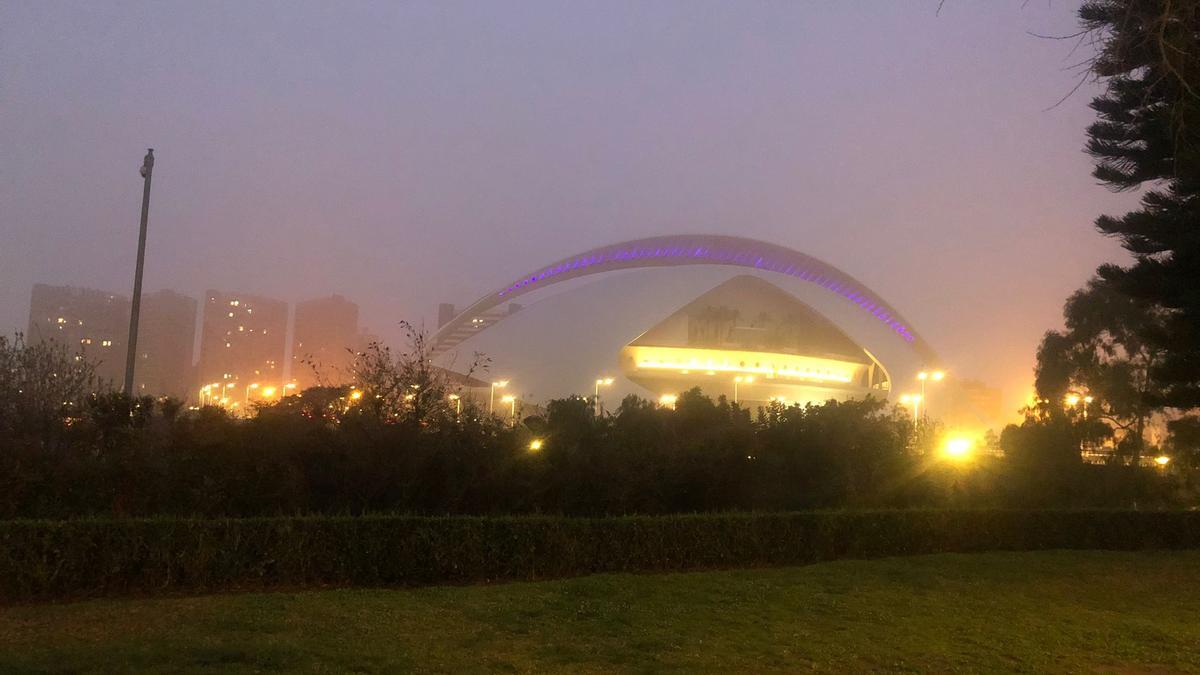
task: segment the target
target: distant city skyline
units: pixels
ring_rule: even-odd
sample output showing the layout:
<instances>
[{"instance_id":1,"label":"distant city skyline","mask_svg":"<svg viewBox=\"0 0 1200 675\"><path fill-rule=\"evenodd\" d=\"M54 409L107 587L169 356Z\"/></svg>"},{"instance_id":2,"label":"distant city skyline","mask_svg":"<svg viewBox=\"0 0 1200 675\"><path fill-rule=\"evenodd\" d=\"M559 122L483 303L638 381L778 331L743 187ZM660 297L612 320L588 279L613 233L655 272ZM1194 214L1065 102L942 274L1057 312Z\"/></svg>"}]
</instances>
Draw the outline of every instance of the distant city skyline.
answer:
<instances>
[{"instance_id":1,"label":"distant city skyline","mask_svg":"<svg viewBox=\"0 0 1200 675\"><path fill-rule=\"evenodd\" d=\"M134 386L140 394L170 395L196 402L199 387L216 384L222 392L237 382L244 390L238 400L255 398L248 386L276 391L326 384L339 384L348 374L351 350L360 349L369 338L360 330L357 305L338 294L295 303L294 321L291 303L247 293L208 289L201 304L195 298L166 289L144 293ZM108 386L119 388L124 371L130 302L127 296L101 289L64 285L35 284L30 293L28 320L24 333L28 342L54 340L98 363L97 376ZM319 364L331 381L317 382L312 363Z\"/></svg>"}]
</instances>

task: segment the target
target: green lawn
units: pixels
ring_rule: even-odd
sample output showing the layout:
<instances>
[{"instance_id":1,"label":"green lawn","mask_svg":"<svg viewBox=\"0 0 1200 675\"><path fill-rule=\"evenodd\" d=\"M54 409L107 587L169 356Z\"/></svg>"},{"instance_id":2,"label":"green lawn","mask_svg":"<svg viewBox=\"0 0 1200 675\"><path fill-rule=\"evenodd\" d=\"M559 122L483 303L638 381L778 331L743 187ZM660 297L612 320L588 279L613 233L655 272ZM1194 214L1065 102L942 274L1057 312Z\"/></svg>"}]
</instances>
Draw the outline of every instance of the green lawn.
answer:
<instances>
[{"instance_id":1,"label":"green lawn","mask_svg":"<svg viewBox=\"0 0 1200 675\"><path fill-rule=\"evenodd\" d=\"M215 671L390 672L410 670L444 672L588 672L941 671L1200 672L1200 553L1059 552L946 555L828 563L805 567L661 575L608 575L534 583L412 589L362 589L222 595L184 598L106 600L0 608L0 672L186 672Z\"/></svg>"}]
</instances>

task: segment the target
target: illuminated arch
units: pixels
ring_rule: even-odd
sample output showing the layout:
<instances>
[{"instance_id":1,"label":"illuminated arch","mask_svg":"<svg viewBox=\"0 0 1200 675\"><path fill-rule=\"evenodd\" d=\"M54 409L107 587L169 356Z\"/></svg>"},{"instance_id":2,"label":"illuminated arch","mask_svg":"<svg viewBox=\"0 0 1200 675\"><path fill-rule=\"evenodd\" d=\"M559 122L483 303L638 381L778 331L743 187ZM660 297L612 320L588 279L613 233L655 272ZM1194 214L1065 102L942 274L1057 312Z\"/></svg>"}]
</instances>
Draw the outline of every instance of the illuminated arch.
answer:
<instances>
[{"instance_id":1,"label":"illuminated arch","mask_svg":"<svg viewBox=\"0 0 1200 675\"><path fill-rule=\"evenodd\" d=\"M815 284L838 295L867 313L909 344L926 365L935 366L939 360L933 350L911 327L899 312L854 277L823 261L790 248L744 237L713 235L672 235L633 240L593 249L558 261L520 277L508 285L479 299L440 328L432 338L433 351L442 353L504 318L492 310L527 293L558 283L590 275L626 269L695 265L728 265L784 274Z\"/></svg>"}]
</instances>

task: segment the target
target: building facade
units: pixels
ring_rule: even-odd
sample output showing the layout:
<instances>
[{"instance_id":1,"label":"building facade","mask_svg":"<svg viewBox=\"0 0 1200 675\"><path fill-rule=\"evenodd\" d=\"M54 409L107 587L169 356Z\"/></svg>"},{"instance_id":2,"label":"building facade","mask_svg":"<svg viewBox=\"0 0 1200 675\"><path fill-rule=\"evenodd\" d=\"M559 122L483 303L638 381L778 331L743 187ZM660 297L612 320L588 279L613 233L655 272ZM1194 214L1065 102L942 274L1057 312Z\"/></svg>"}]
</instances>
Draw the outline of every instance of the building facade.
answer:
<instances>
[{"instance_id":1,"label":"building facade","mask_svg":"<svg viewBox=\"0 0 1200 675\"><path fill-rule=\"evenodd\" d=\"M706 292L643 333L621 350L619 360L623 375L654 393L668 396L696 387L711 395L723 395L752 407L775 401L801 404L887 395L891 382L881 363L820 313L790 294L758 277L743 275L731 279Z\"/></svg>"},{"instance_id":2,"label":"building facade","mask_svg":"<svg viewBox=\"0 0 1200 675\"><path fill-rule=\"evenodd\" d=\"M292 378L300 390L317 385L335 385L349 380L349 370L353 360L353 352L360 348L361 339L358 326L359 310L357 305L339 294L298 303L295 309L292 350Z\"/></svg>"},{"instance_id":3,"label":"building facade","mask_svg":"<svg viewBox=\"0 0 1200 675\"><path fill-rule=\"evenodd\" d=\"M64 345L72 352L81 351L88 358L98 363L96 373L103 386L120 386L124 376L126 345L130 307L128 298L96 289L35 284L31 293L30 315L26 339L30 343L53 341Z\"/></svg>"},{"instance_id":4,"label":"building facade","mask_svg":"<svg viewBox=\"0 0 1200 675\"><path fill-rule=\"evenodd\" d=\"M232 407L235 402L241 405L262 396L261 390L280 390L284 376L284 356L288 317L287 302L241 293L224 292L211 289L205 292L198 371L198 384L207 390L200 398L202 403L219 403Z\"/></svg>"},{"instance_id":5,"label":"building facade","mask_svg":"<svg viewBox=\"0 0 1200 675\"><path fill-rule=\"evenodd\" d=\"M196 299L168 290L143 295L140 314L134 384L138 394L159 396L167 395L182 399L193 397L196 384L196 376L193 364L194 338L196 324L197 304Z\"/></svg>"}]
</instances>

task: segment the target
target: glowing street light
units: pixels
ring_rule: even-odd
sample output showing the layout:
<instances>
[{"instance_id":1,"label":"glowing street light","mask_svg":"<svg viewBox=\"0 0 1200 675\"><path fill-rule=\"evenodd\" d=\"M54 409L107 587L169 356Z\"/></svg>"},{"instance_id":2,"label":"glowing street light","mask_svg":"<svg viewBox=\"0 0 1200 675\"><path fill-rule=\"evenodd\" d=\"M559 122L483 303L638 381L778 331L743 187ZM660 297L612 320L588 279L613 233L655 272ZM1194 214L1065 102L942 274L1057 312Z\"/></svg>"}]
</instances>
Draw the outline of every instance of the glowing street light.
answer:
<instances>
[{"instance_id":1,"label":"glowing street light","mask_svg":"<svg viewBox=\"0 0 1200 675\"><path fill-rule=\"evenodd\" d=\"M461 397L458 395L453 393L448 395L448 399L454 402L456 411L456 416L461 416Z\"/></svg>"},{"instance_id":2,"label":"glowing street light","mask_svg":"<svg viewBox=\"0 0 1200 675\"><path fill-rule=\"evenodd\" d=\"M510 383L506 380L499 381L492 381L491 386L489 400L489 414L494 414L494 398L496 389L505 387Z\"/></svg>"},{"instance_id":3,"label":"glowing street light","mask_svg":"<svg viewBox=\"0 0 1200 675\"><path fill-rule=\"evenodd\" d=\"M363 391L355 389L350 392L349 397L352 400L356 401L360 400L363 396Z\"/></svg>"},{"instance_id":4,"label":"glowing street light","mask_svg":"<svg viewBox=\"0 0 1200 675\"><path fill-rule=\"evenodd\" d=\"M503 403L510 403L510 424L515 427L515 403L516 399L515 396L510 395L506 395L501 398Z\"/></svg>"},{"instance_id":5,"label":"glowing street light","mask_svg":"<svg viewBox=\"0 0 1200 675\"><path fill-rule=\"evenodd\" d=\"M275 394L277 390L275 387L269 386L262 389L263 398L267 399L272 398Z\"/></svg>"},{"instance_id":6,"label":"glowing street light","mask_svg":"<svg viewBox=\"0 0 1200 675\"><path fill-rule=\"evenodd\" d=\"M540 439L533 439L529 444L529 451L536 452L541 450L543 446L543 441Z\"/></svg>"},{"instance_id":7,"label":"glowing street light","mask_svg":"<svg viewBox=\"0 0 1200 675\"><path fill-rule=\"evenodd\" d=\"M947 439L943 447L943 454L948 458L957 461L964 461L970 458L974 446L974 442L971 438L959 436L954 436Z\"/></svg>"},{"instance_id":8,"label":"glowing street light","mask_svg":"<svg viewBox=\"0 0 1200 675\"><path fill-rule=\"evenodd\" d=\"M900 403L907 405L911 404L913 407L913 417L915 422L919 418L920 408L920 404L923 398L923 396L919 394L905 394L900 397Z\"/></svg>"},{"instance_id":9,"label":"glowing street light","mask_svg":"<svg viewBox=\"0 0 1200 675\"><path fill-rule=\"evenodd\" d=\"M1069 407L1073 407L1079 404L1082 399L1080 395L1075 393L1068 393L1064 398L1064 403Z\"/></svg>"},{"instance_id":10,"label":"glowing street light","mask_svg":"<svg viewBox=\"0 0 1200 675\"><path fill-rule=\"evenodd\" d=\"M675 395L669 394L665 394L659 397L659 405L663 407L668 407L674 411L678 397Z\"/></svg>"},{"instance_id":11,"label":"glowing street light","mask_svg":"<svg viewBox=\"0 0 1200 675\"><path fill-rule=\"evenodd\" d=\"M927 380L931 380L935 382L941 382L945 377L945 371L937 370L931 372L922 370L916 375L921 384L920 399L917 401L925 400L926 393L925 386Z\"/></svg>"},{"instance_id":12,"label":"glowing street light","mask_svg":"<svg viewBox=\"0 0 1200 675\"><path fill-rule=\"evenodd\" d=\"M250 383L246 388L244 401L248 404L250 400L251 390L259 388L259 383Z\"/></svg>"},{"instance_id":13,"label":"glowing street light","mask_svg":"<svg viewBox=\"0 0 1200 675\"><path fill-rule=\"evenodd\" d=\"M1154 462L1161 468L1164 469L1170 463L1171 459L1169 456L1161 455L1154 458Z\"/></svg>"},{"instance_id":14,"label":"glowing street light","mask_svg":"<svg viewBox=\"0 0 1200 675\"><path fill-rule=\"evenodd\" d=\"M750 384L754 382L754 376L739 376L734 377L734 391L733 402L737 403L739 399L738 390L738 385L742 383Z\"/></svg>"},{"instance_id":15,"label":"glowing street light","mask_svg":"<svg viewBox=\"0 0 1200 675\"><path fill-rule=\"evenodd\" d=\"M611 386L614 382L614 378L610 377L595 379L595 390L593 404L594 414L598 416L602 413L599 406L600 394L600 386Z\"/></svg>"}]
</instances>

